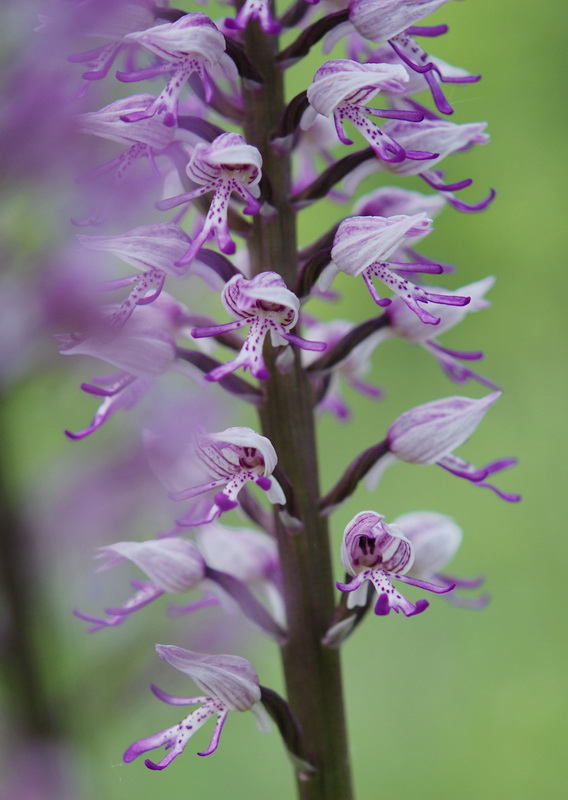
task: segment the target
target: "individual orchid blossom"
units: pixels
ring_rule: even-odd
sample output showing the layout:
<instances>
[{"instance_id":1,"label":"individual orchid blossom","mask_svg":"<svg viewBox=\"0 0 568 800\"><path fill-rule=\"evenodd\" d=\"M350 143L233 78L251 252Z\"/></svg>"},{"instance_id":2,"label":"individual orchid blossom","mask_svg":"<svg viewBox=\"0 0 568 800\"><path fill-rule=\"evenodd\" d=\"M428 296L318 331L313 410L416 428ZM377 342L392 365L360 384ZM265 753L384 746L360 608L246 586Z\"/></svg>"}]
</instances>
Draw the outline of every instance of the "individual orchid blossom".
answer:
<instances>
[{"instance_id":1,"label":"individual orchid blossom","mask_svg":"<svg viewBox=\"0 0 568 800\"><path fill-rule=\"evenodd\" d=\"M290 332L297 322L300 304L298 298L287 288L283 279L276 272L263 272L248 280L237 274L226 283L222 295L222 301L226 310L235 318L235 322L192 329L192 337L197 338L215 336L237 329L250 323L249 333L237 357L209 372L206 377L211 381L219 381L240 367L250 370L253 376L260 379L266 379L271 375L266 368L263 356L263 346L266 335L270 332L271 342L274 347L290 343L306 350L323 351L326 347L325 343L308 341Z\"/></svg>"},{"instance_id":2,"label":"individual orchid blossom","mask_svg":"<svg viewBox=\"0 0 568 800\"><path fill-rule=\"evenodd\" d=\"M257 148L247 144L241 135L234 133L225 133L220 135L210 144L201 142L196 145L186 169L187 174L193 182L201 185L192 191L157 203L157 207L162 210L167 210L189 202L211 191L214 195L203 227L197 235L183 257L179 260L178 265L189 264L195 257L198 251L209 238L216 236L222 253L233 254L237 248L231 236L227 218L231 194L234 192L246 202L244 213L254 215L259 212L261 205L258 198L260 194L259 183L261 176L262 158Z\"/></svg>"},{"instance_id":3,"label":"individual orchid blossom","mask_svg":"<svg viewBox=\"0 0 568 800\"><path fill-rule=\"evenodd\" d=\"M485 294L493 285L496 279L489 277L460 288L456 291L457 295L470 297L471 301L466 307L444 306L439 311L440 321L435 330L435 337L431 328L426 328L399 298L395 298L386 313L389 317L389 326L382 330L382 336L395 336L422 347L432 354L449 378L458 383L473 379L493 390L499 388L494 383L460 362L462 360L469 362L483 359L483 353L479 351L469 352L446 348L436 340L439 335L459 324L468 313L486 308L490 303L483 298Z\"/></svg>"},{"instance_id":4,"label":"individual orchid blossom","mask_svg":"<svg viewBox=\"0 0 568 800\"><path fill-rule=\"evenodd\" d=\"M281 486L272 475L277 463L277 455L270 441L265 437L246 427L233 427L214 434L203 433L197 437L192 450L192 458L197 460L213 480L181 491L171 492L170 497L175 500L185 500L194 498L213 489L224 488L215 494L213 503L203 519L195 520L184 519L186 525L196 526L211 522L217 517L238 505L237 496L246 483L253 482L266 492L271 503L284 504L285 498Z\"/></svg>"},{"instance_id":5,"label":"individual orchid blossom","mask_svg":"<svg viewBox=\"0 0 568 800\"><path fill-rule=\"evenodd\" d=\"M95 632L107 627L114 627L123 623L130 614L147 605L165 593L174 594L187 592L198 587L205 577L206 562L194 543L175 537L141 542L120 542L100 548L97 557L107 561L100 569L106 569L129 560L145 572L150 581L132 581L137 591L121 608L106 609L108 616L105 620L74 611L76 616L91 623L88 632ZM207 596L204 604L209 604Z\"/></svg>"},{"instance_id":6,"label":"individual orchid blossom","mask_svg":"<svg viewBox=\"0 0 568 800\"><path fill-rule=\"evenodd\" d=\"M391 457L408 463L425 465L437 464L458 477L471 481L477 486L490 489L503 499L513 503L519 501L521 496L503 492L486 481L489 476L515 465L516 458L500 459L479 469L453 454L454 450L466 441L478 426L488 410L500 396L501 392L495 392L477 400L457 396L434 401L414 408L402 414L389 428L387 439ZM368 473L368 484L370 488L374 487L389 460L388 456L380 462Z\"/></svg>"},{"instance_id":7,"label":"individual orchid blossom","mask_svg":"<svg viewBox=\"0 0 568 800\"><path fill-rule=\"evenodd\" d=\"M449 0L349 0L349 19L361 35L373 41L386 41L404 31L445 4Z\"/></svg>"},{"instance_id":8,"label":"individual orchid blossom","mask_svg":"<svg viewBox=\"0 0 568 800\"><path fill-rule=\"evenodd\" d=\"M396 273L402 271L407 274L412 272L437 273L444 271L440 265L421 262L414 264L403 262L388 261L389 256L395 252L405 238L421 237L430 232L430 220L423 213L414 215L396 215L388 218L371 216L351 217L341 222L335 236L331 256L336 269L352 276L362 275L374 301L381 307L391 304L389 297L382 299L375 289L372 278L376 277L399 296L424 324L438 325L439 319L422 308L418 303L432 303L462 307L470 302L468 297L429 292Z\"/></svg>"},{"instance_id":9,"label":"individual orchid blossom","mask_svg":"<svg viewBox=\"0 0 568 800\"><path fill-rule=\"evenodd\" d=\"M98 16L96 23L96 30L91 30L88 35L110 40L107 44L103 44L84 52L73 54L67 58L72 63L86 63L87 69L81 77L87 82L104 79L119 54L126 49L132 49L133 45L125 41L125 37L132 32L148 28L154 23L154 3L150 0L136 0L132 2L121 0L116 3L107 3L106 8L99 3Z\"/></svg>"},{"instance_id":10,"label":"individual orchid blossom","mask_svg":"<svg viewBox=\"0 0 568 800\"><path fill-rule=\"evenodd\" d=\"M88 428L76 433L65 432L71 439L81 439L96 431L117 411L130 409L148 392L157 378L169 371L179 372L194 377L194 368L177 358L176 338L188 323L187 308L164 292L148 307L136 306L132 314L120 328L112 324L120 307L108 307L108 321L111 323L87 334L63 334L57 336L61 353L65 355L88 355L104 360L121 371L102 377L94 378L92 384L81 384L82 390L89 394L104 398Z\"/></svg>"},{"instance_id":11,"label":"individual orchid blossom","mask_svg":"<svg viewBox=\"0 0 568 800\"><path fill-rule=\"evenodd\" d=\"M341 550L341 561L344 569L355 578L348 583L336 582L337 588L344 592L352 593L348 599L348 608L366 604L367 590L363 585L366 580L373 585L379 595L375 605L375 614L386 617L392 609L398 614L401 610L407 618L423 612L429 605L426 600L420 600L414 604L397 592L390 581L391 578L436 593L444 593L450 591L454 586L440 586L406 575L412 566L414 555L413 545L396 524L387 525L383 522L384 516L372 511L364 511L356 515L347 526L344 533Z\"/></svg>"},{"instance_id":12,"label":"individual orchid blossom","mask_svg":"<svg viewBox=\"0 0 568 800\"><path fill-rule=\"evenodd\" d=\"M191 244L191 239L175 222L146 225L115 236L93 236L79 235L78 239L83 246L91 251L112 253L125 262L141 270L141 274L115 280L105 283L105 289L112 290L134 285L129 295L121 304L113 319L114 325L121 326L129 319L137 305L147 305L155 301L160 295L167 277L180 278L188 273L188 265L179 267L178 262ZM192 266L192 273L198 274L211 285L211 270L205 265L196 260Z\"/></svg>"},{"instance_id":13,"label":"individual orchid blossom","mask_svg":"<svg viewBox=\"0 0 568 800\"><path fill-rule=\"evenodd\" d=\"M433 0L402 2L398 0L349 0L349 19L359 34L365 38L375 42L387 41L401 61L412 71L422 77L430 89L437 108L441 113L450 114L454 112L444 95L439 84L448 82L455 83L477 82L480 76L457 74L440 70L440 64L429 56L412 37L415 35L433 37L446 33L448 26L440 25L425 27L415 26L415 22L420 20L444 4L448 0Z\"/></svg>"},{"instance_id":14,"label":"individual orchid blossom","mask_svg":"<svg viewBox=\"0 0 568 800\"><path fill-rule=\"evenodd\" d=\"M157 98L152 97L144 109L129 112L122 117L126 122L136 122L157 115L163 115L161 122L168 127L176 126L179 98L182 88L194 72L198 74L204 84L206 101L210 102L213 95L213 89L208 71L220 61L225 51L225 39L214 23L205 14L199 12L186 14L175 22L162 24L145 30L131 33L124 37L125 41L138 43L152 53L162 58L165 62L138 71L117 73L117 79L129 83L152 78L162 74L173 73L167 85Z\"/></svg>"},{"instance_id":15,"label":"individual orchid blossom","mask_svg":"<svg viewBox=\"0 0 568 800\"><path fill-rule=\"evenodd\" d=\"M215 727L208 748L197 755L204 756L212 754L217 749L224 724L230 711L251 711L256 715L258 728L263 732L268 731L268 718L260 701L261 693L257 674L250 662L243 658L231 655L210 655L193 652L176 646L157 644L156 648L158 655L172 666L190 677L206 695L187 698L175 698L152 685L152 690L159 699L172 705L202 706L186 717L177 725L137 741L126 750L123 757L125 763L130 763L140 755L163 746L169 751L158 764L146 758L145 765L151 770L162 770L183 752L190 738L209 718L216 717Z\"/></svg>"},{"instance_id":16,"label":"individual orchid blossom","mask_svg":"<svg viewBox=\"0 0 568 800\"><path fill-rule=\"evenodd\" d=\"M281 25L274 18L270 6L269 0L246 0L240 8L235 19L229 18L225 18L224 23L227 30L232 31L243 31L252 19L257 20L262 30L268 34L278 34L281 30Z\"/></svg>"},{"instance_id":17,"label":"individual orchid blossom","mask_svg":"<svg viewBox=\"0 0 568 800\"><path fill-rule=\"evenodd\" d=\"M152 96L147 94L138 94L114 101L98 111L83 113L79 121L79 128L81 132L97 136L126 145L128 149L112 160L90 172L88 178L115 170L115 180L120 180L135 162L141 158L146 157L155 169L155 156L163 151L174 141L175 131L162 125L157 119L142 119L134 123L124 122L124 116L146 107Z\"/></svg>"},{"instance_id":18,"label":"individual orchid blossom","mask_svg":"<svg viewBox=\"0 0 568 800\"><path fill-rule=\"evenodd\" d=\"M281 573L276 541L273 537L252 529L227 527L215 523L211 523L199 529L197 537L199 547L207 562L208 566L234 576L244 583L250 588L259 592L260 596L267 601L273 616L278 623L284 626L286 617L284 603L280 588Z\"/></svg>"},{"instance_id":19,"label":"individual orchid blossom","mask_svg":"<svg viewBox=\"0 0 568 800\"><path fill-rule=\"evenodd\" d=\"M447 515L434 512L420 511L405 514L395 519L394 523L412 543L414 548L414 560L409 572L412 577L435 582L449 587L453 585L454 589L445 595L446 599L454 605L470 608L482 608L488 603L487 595L475 598L465 598L457 595L455 589L475 589L482 585L483 578L466 579L447 576L440 572L455 555L461 544L463 536L462 530L452 518Z\"/></svg>"},{"instance_id":20,"label":"individual orchid blossom","mask_svg":"<svg viewBox=\"0 0 568 800\"><path fill-rule=\"evenodd\" d=\"M455 196L454 192L459 191L471 185L473 180L467 179L450 184L443 183L443 173L433 168L449 155L467 150L476 145L486 144L489 136L483 132L487 123L468 123L460 125L439 119L426 119L419 125L410 125L404 121L393 120L384 125L385 132L397 139L403 148L422 147L428 148L435 146L437 157L423 165L410 159L386 165L386 169L400 176L418 175L430 186L443 194L447 201L459 211L482 211L494 200L495 191L491 190L487 197L475 204L469 205Z\"/></svg>"},{"instance_id":21,"label":"individual orchid blossom","mask_svg":"<svg viewBox=\"0 0 568 800\"><path fill-rule=\"evenodd\" d=\"M364 105L381 90L393 93L402 93L409 76L402 65L374 64L361 64L352 60L341 59L327 62L318 69L307 91L307 96L313 111L326 117L333 115L337 134L341 142L347 145L354 144L343 132L343 120L348 120L359 130L382 161L397 163L407 159L434 159L437 153L404 149L396 140L368 120L363 113L384 118L416 122L423 118L422 113L410 110L377 109ZM302 123L305 128L314 120L314 114L307 113Z\"/></svg>"}]
</instances>

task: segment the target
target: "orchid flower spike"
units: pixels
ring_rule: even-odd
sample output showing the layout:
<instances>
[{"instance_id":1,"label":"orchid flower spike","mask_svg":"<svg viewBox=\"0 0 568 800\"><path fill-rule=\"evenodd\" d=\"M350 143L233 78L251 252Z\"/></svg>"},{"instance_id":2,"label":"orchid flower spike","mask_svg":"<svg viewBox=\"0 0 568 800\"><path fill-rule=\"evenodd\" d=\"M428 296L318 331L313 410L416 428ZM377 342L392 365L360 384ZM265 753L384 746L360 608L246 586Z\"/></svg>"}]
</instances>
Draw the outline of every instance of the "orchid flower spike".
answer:
<instances>
[{"instance_id":1,"label":"orchid flower spike","mask_svg":"<svg viewBox=\"0 0 568 800\"><path fill-rule=\"evenodd\" d=\"M474 431L488 410L500 396L500 392L493 393L477 400L464 397L451 397L438 400L416 407L404 413L390 426L387 438L390 454L397 459L408 463L425 465L437 464L458 477L471 481L477 486L491 489L501 498L510 502L520 501L520 495L504 493L486 481L486 477L515 465L516 459L500 459L480 469L453 454L454 450L466 441ZM370 488L375 487L389 459L388 455L370 471L367 477Z\"/></svg>"},{"instance_id":2,"label":"orchid flower spike","mask_svg":"<svg viewBox=\"0 0 568 800\"><path fill-rule=\"evenodd\" d=\"M266 368L263 356L263 347L266 336L270 332L271 342L274 347L291 343L303 349L321 351L326 349L325 343L309 341L289 332L297 322L300 305L298 298L287 287L281 276L274 272L263 272L248 280L237 274L228 281L223 289L222 300L225 309L235 318L235 322L192 329L192 337L197 338L215 336L250 324L249 333L238 356L208 373L206 377L211 381L219 381L240 367L245 370L249 369L254 377L266 380L270 374Z\"/></svg>"},{"instance_id":3,"label":"orchid flower spike","mask_svg":"<svg viewBox=\"0 0 568 800\"><path fill-rule=\"evenodd\" d=\"M108 619L100 619L75 611L76 616L91 623L88 633L122 624L130 614L147 605L165 593L184 593L196 588L205 577L206 562L195 544L180 538L174 537L140 542L120 542L100 548L97 557L107 561L100 569L106 569L129 560L141 569L148 577L150 581L133 581L133 585L138 591L120 608L107 609Z\"/></svg>"},{"instance_id":4,"label":"orchid flower spike","mask_svg":"<svg viewBox=\"0 0 568 800\"><path fill-rule=\"evenodd\" d=\"M231 194L234 192L246 202L243 213L253 215L259 212L261 205L257 198L260 194L259 183L261 176L262 158L257 148L247 144L241 135L234 133L225 133L220 135L209 144L201 142L196 145L186 169L189 178L200 186L194 190L160 202L155 205L161 210L167 210L189 202L211 191L214 195L202 229L197 235L183 257L179 260L178 265L188 264L194 259L198 251L209 238L216 236L221 250L227 254L234 254L236 247L231 237L227 218Z\"/></svg>"},{"instance_id":5,"label":"orchid flower spike","mask_svg":"<svg viewBox=\"0 0 568 800\"><path fill-rule=\"evenodd\" d=\"M447 26L443 25L425 27L415 26L415 23L445 4L447 0L371 0L349 0L349 19L359 34L365 38L375 42L387 41L396 54L407 67L422 78L430 89L437 108L441 113L450 114L454 112L444 95L439 84L446 82L458 83L478 81L480 76L457 74L441 70L438 62L430 57L413 39L413 35L436 36L447 33Z\"/></svg>"},{"instance_id":6,"label":"orchid flower spike","mask_svg":"<svg viewBox=\"0 0 568 800\"><path fill-rule=\"evenodd\" d=\"M362 275L374 301L380 306L388 306L391 302L390 298L382 299L373 285L373 277L377 277L397 295L418 317L424 324L435 325L441 321L418 304L432 303L462 307L470 302L468 297L435 293L430 292L400 276L397 272L440 273L444 269L440 265L420 262L413 264L388 260L389 256L399 248L405 239L423 236L431 231L430 220L422 213L413 215L396 215L391 217L369 216L351 217L342 221L336 233L331 255L336 271L342 271L351 276Z\"/></svg>"},{"instance_id":7,"label":"orchid flower spike","mask_svg":"<svg viewBox=\"0 0 568 800\"><path fill-rule=\"evenodd\" d=\"M194 72L198 74L204 86L206 102L210 102L214 93L208 71L220 61L225 51L225 38L210 18L201 12L186 14L175 22L162 24L142 31L131 33L124 37L125 41L139 44L166 62L137 71L117 73L117 79L129 83L152 78L162 74L172 73L169 82L157 98L152 97L144 109L126 114L123 118L127 122L136 122L163 113L162 121L165 126L172 127L176 125L179 100L182 88Z\"/></svg>"},{"instance_id":8,"label":"orchid flower spike","mask_svg":"<svg viewBox=\"0 0 568 800\"><path fill-rule=\"evenodd\" d=\"M376 589L378 596L375 606L375 614L383 616L388 615L392 609L398 614L401 610L406 617L422 613L429 605L426 600L420 600L414 605L406 598L397 592L390 581L391 578L436 593L444 593L450 591L454 586L440 586L405 575L413 565L414 549L411 542L395 524L388 525L383 522L384 516L372 511L364 511L356 515L347 526L344 533L341 550L341 561L344 569L355 578L347 584L336 582L337 588L344 592L352 593L348 599L348 607L353 608L358 605L365 605L367 598L367 587L362 585L368 580Z\"/></svg>"},{"instance_id":9,"label":"orchid flower spike","mask_svg":"<svg viewBox=\"0 0 568 800\"><path fill-rule=\"evenodd\" d=\"M156 644L158 655L172 666L190 677L206 695L187 698L174 697L152 685L152 690L159 699L172 705L201 706L192 712L178 724L133 743L124 753L124 762L130 763L140 755L164 746L168 752L160 762L155 763L149 759L144 760L147 768L161 771L183 752L190 738L209 718L216 717L215 727L208 748L197 755L204 756L211 755L217 749L224 724L230 711L251 711L255 714L259 731L268 732L268 717L260 702L261 694L257 673L246 659L231 655L210 655L193 652L176 646Z\"/></svg>"},{"instance_id":10,"label":"orchid flower spike","mask_svg":"<svg viewBox=\"0 0 568 800\"><path fill-rule=\"evenodd\" d=\"M254 482L265 491L271 503L285 504L284 492L275 478L271 477L277 463L277 455L270 441L265 437L246 427L231 427L219 433L210 434L204 433L196 439L192 455L198 461L213 480L206 483L177 492L170 493L170 497L175 500L183 500L190 499L214 489L225 487L215 494L213 503L204 519L188 521L185 523L192 526L204 524L212 521L224 512L237 507L238 503L237 498L240 491L247 482Z\"/></svg>"},{"instance_id":11,"label":"orchid flower spike","mask_svg":"<svg viewBox=\"0 0 568 800\"><path fill-rule=\"evenodd\" d=\"M452 518L447 515L434 512L420 511L405 514L395 519L394 523L412 543L414 548L414 560L409 572L411 576L424 580L432 581L449 587L453 585L454 589L446 594L446 599L454 605L475 609L484 607L488 601L488 597L465 598L457 595L455 589L475 589L482 585L483 578L465 579L448 576L440 572L454 557L461 544L463 536L462 530Z\"/></svg>"},{"instance_id":12,"label":"orchid flower spike","mask_svg":"<svg viewBox=\"0 0 568 800\"><path fill-rule=\"evenodd\" d=\"M430 159L435 157L436 153L406 150L394 139L368 120L363 114L391 119L419 122L423 117L422 113L410 110L377 109L364 105L382 90L392 93L403 93L408 74L402 65L379 64L363 64L350 60L340 59L326 62L316 72L312 83L306 92L313 112L304 114L302 126L306 128L313 122L316 112L326 117L333 115L337 134L341 142L347 145L354 144L343 132L343 120L349 120L369 143L379 158L387 162L400 162L406 159Z\"/></svg>"}]
</instances>

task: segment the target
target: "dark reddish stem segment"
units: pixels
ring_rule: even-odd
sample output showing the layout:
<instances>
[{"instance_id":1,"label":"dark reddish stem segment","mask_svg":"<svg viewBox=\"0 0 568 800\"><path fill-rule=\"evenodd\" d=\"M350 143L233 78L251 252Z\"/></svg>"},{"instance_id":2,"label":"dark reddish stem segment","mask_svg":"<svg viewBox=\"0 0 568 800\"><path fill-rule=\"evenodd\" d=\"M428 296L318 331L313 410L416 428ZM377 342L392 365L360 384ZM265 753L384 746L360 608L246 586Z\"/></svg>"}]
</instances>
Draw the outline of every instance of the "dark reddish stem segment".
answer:
<instances>
[{"instance_id":1,"label":"dark reddish stem segment","mask_svg":"<svg viewBox=\"0 0 568 800\"><path fill-rule=\"evenodd\" d=\"M301 530L288 530L276 516L276 531L282 567L289 633L288 643L281 649L289 703L300 724L303 752L316 771L297 775L298 797L303 800L353 800L347 745L339 653L320 643L333 618L335 596L327 522L318 512L319 488L311 386L307 375L301 367L297 349L294 368L282 376L274 364L271 350L267 345L266 360L271 376L265 383L266 401L260 410L262 431L272 442L279 457L279 465L293 486L297 511L302 523ZM270 142L285 109L283 81L276 59L278 43L276 38L264 34L256 23L251 23L243 37L245 51L263 76L264 87L244 89L245 111L245 139L262 153L264 174L271 187L275 214L254 216L252 233L248 242L253 274L272 269L281 274L289 287L294 285L298 274L295 212L290 200L290 160L287 154L273 152Z\"/></svg>"}]
</instances>

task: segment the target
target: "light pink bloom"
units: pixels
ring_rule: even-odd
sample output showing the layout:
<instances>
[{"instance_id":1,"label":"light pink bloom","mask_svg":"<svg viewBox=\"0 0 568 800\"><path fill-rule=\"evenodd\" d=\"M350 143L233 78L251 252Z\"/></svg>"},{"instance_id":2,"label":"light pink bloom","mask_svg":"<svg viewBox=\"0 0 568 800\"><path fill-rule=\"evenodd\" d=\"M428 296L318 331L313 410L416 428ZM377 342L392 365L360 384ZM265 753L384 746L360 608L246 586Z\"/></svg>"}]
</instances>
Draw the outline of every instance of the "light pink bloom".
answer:
<instances>
[{"instance_id":1,"label":"light pink bloom","mask_svg":"<svg viewBox=\"0 0 568 800\"><path fill-rule=\"evenodd\" d=\"M291 343L303 349L320 351L325 350L325 343L308 341L290 332L297 322L300 305L298 298L287 287L281 276L274 272L263 272L248 280L239 275L235 276L225 285L222 295L222 302L228 312L235 318L235 322L192 329L192 337L197 338L214 336L234 330L249 324L250 330L239 354L236 358L212 370L206 377L211 381L219 381L240 367L245 370L249 369L254 377L264 379L270 377L263 358L263 347L266 336L270 332L272 346L276 347Z\"/></svg>"},{"instance_id":2,"label":"light pink bloom","mask_svg":"<svg viewBox=\"0 0 568 800\"><path fill-rule=\"evenodd\" d=\"M162 210L167 210L189 202L213 190L214 194L203 228L195 237L192 244L178 263L182 265L190 263L207 240L216 235L222 253L233 254L236 248L229 229L227 217L230 198L233 191L247 203L242 213L256 215L260 209L258 198L260 194L259 183L261 176L262 158L257 148L247 144L241 135L234 133L220 134L211 144L198 143L195 147L186 169L189 179L200 185L197 189L157 203L157 207Z\"/></svg>"},{"instance_id":3,"label":"light pink bloom","mask_svg":"<svg viewBox=\"0 0 568 800\"><path fill-rule=\"evenodd\" d=\"M168 84L157 98L152 98L145 109L128 113L123 118L129 122L135 122L156 115L163 115L161 121L165 126L172 127L176 125L179 99L182 88L193 73L197 73L203 82L207 103L212 100L212 87L208 71L217 64L224 55L225 47L225 38L210 19L205 14L199 12L186 14L175 22L162 24L146 30L131 33L124 37L126 41L139 44L166 62L138 71L117 73L117 77L124 82L133 82L150 78L163 74L172 73Z\"/></svg>"},{"instance_id":4,"label":"light pink bloom","mask_svg":"<svg viewBox=\"0 0 568 800\"><path fill-rule=\"evenodd\" d=\"M207 696L184 698L175 698L152 685L152 690L159 699L172 705L202 705L199 709L192 712L177 725L135 742L124 753L124 762L129 763L145 752L164 746L168 754L157 764L146 758L145 765L150 769L161 770L168 766L185 748L192 735L211 717L216 717L215 727L207 750L199 753L200 757L210 755L217 749L222 729L230 711L251 711L256 715L258 728L264 733L269 729L268 716L260 703L261 693L257 674L250 662L241 657L229 655L209 655L197 653L176 646L157 644L157 653L172 666L190 677Z\"/></svg>"}]
</instances>

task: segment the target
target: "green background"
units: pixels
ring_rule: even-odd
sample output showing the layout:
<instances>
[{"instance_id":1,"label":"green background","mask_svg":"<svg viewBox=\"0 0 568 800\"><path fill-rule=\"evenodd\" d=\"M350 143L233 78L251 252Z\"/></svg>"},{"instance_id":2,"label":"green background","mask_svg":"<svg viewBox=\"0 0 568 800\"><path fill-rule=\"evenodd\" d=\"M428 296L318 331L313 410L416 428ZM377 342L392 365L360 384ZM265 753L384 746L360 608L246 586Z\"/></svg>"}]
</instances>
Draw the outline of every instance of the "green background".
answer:
<instances>
[{"instance_id":1,"label":"green background","mask_svg":"<svg viewBox=\"0 0 568 800\"><path fill-rule=\"evenodd\" d=\"M477 465L505 456L519 456L519 467L495 478L501 488L523 494L522 504L510 505L438 469L399 465L391 469L372 496L362 487L332 518L337 554L344 524L360 509L373 508L389 519L411 510L435 510L452 515L464 529L464 543L449 571L469 578L483 573L492 602L482 612L456 608L433 596L428 612L416 618L368 618L344 649L345 687L355 782L360 800L387 798L565 798L566 716L566 544L565 505L566 413L564 248L559 241L566 224L564 169L566 105L561 93L564 4L474 0L446 5L431 19L450 23L451 33L430 43L431 53L484 76L478 85L448 87L458 123L488 119L491 144L454 158L447 164L450 178L475 177L467 198L476 201L493 185L499 194L488 212L471 216L448 209L438 218L423 252L459 267L452 288L494 273L497 277L491 308L473 316L442 339L446 346L486 351L480 371L502 385L504 393L460 454ZM288 800L294 796L292 774L275 730L270 737L257 733L251 715L231 714L218 753L203 760L193 755L207 741L205 731L165 773L151 773L140 761L123 766L120 755L130 742L177 721L177 712L155 700L146 688L153 680L167 691L190 694L172 671L151 655L154 641L194 645L182 622L164 621L163 606L139 614L124 627L89 637L69 611L75 606L94 613L106 603L103 588L93 588L91 555L95 546L124 538L150 538L159 527L96 534L43 538L42 517L55 487L68 480L82 458L98 459L112 446L116 430L102 431L98 442L68 443L60 430L81 428L92 408L76 389L86 374L64 361L52 370L21 379L6 389L6 442L3 453L25 514L36 526L41 563L35 636L37 664L66 742L66 758L74 800L179 797ZM323 486L328 488L351 458L384 435L390 421L409 407L457 392L480 397L486 391L471 382L462 390L449 383L426 352L400 342L388 342L374 353L371 380L387 389L386 399L378 404L345 391L355 411L352 423L342 426L325 416L320 423ZM228 633L236 652L252 659L263 683L279 690L282 681L274 647L241 629ZM326 314L359 321L374 313L364 285L339 281L344 300ZM300 226L304 237L340 218L341 208L330 206L322 223L320 209L307 210ZM310 80L320 55L292 70L295 91ZM202 644L207 640L207 614L190 619ZM12 736L7 728L4 756ZM122 425L117 417L106 428Z\"/></svg>"}]
</instances>

